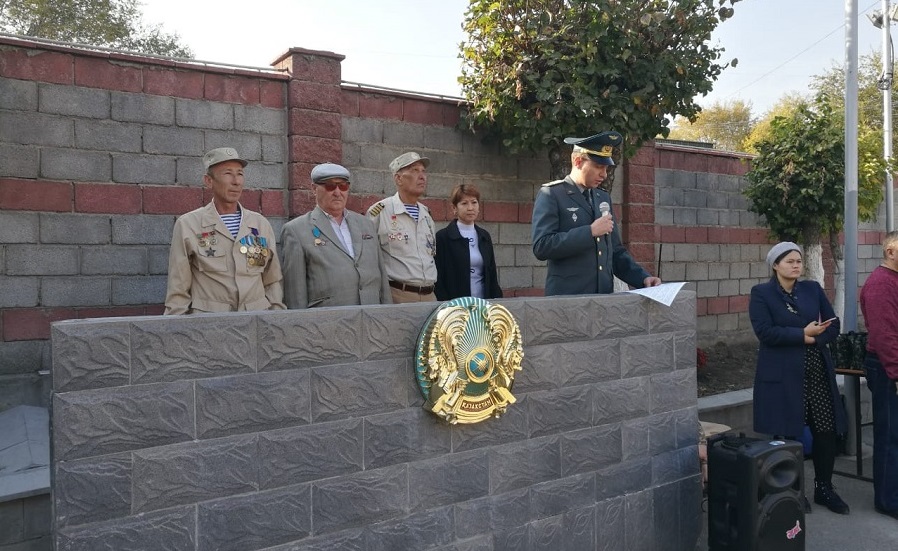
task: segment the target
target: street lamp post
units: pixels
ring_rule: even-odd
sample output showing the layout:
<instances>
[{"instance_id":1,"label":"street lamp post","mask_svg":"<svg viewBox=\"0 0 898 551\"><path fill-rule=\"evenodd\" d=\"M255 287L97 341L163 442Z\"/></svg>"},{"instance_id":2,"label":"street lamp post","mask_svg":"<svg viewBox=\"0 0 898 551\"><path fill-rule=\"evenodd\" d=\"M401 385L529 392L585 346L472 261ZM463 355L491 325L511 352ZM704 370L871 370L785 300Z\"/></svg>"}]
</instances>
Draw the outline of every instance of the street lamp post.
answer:
<instances>
[{"instance_id":1,"label":"street lamp post","mask_svg":"<svg viewBox=\"0 0 898 551\"><path fill-rule=\"evenodd\" d=\"M894 212L894 194L892 173L889 165L892 155L892 87L893 71L892 48L890 34L890 30L892 19L889 0L882 0L883 23L882 28L882 58L883 72L881 85L883 90L884 157L887 165L885 175L886 229L891 232L895 229Z\"/></svg>"}]
</instances>

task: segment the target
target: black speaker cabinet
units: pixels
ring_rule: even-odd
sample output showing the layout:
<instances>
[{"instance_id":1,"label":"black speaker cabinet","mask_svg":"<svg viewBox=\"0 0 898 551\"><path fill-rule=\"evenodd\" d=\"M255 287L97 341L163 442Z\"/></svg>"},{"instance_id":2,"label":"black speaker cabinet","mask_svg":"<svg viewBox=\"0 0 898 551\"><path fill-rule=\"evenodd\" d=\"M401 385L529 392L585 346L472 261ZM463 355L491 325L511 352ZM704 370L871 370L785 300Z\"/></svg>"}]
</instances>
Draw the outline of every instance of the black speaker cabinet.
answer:
<instances>
[{"instance_id":1,"label":"black speaker cabinet","mask_svg":"<svg viewBox=\"0 0 898 551\"><path fill-rule=\"evenodd\" d=\"M788 440L765 440L724 433L708 440L708 546L710 551L793 551L805 549L805 519L801 497L804 491L802 443Z\"/></svg>"}]
</instances>

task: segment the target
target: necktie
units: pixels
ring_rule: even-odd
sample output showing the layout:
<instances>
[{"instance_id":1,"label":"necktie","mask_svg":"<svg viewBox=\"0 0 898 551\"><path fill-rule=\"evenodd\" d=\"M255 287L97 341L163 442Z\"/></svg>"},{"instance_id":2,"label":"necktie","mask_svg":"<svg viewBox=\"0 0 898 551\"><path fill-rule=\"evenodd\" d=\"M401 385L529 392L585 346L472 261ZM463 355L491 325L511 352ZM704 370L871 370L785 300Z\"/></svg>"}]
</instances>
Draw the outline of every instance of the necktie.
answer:
<instances>
[{"instance_id":1,"label":"necktie","mask_svg":"<svg viewBox=\"0 0 898 551\"><path fill-rule=\"evenodd\" d=\"M591 193L589 188L588 188L583 191L583 195L586 200L587 204L589 205L590 209L593 213L594 215L594 210L593 206Z\"/></svg>"}]
</instances>

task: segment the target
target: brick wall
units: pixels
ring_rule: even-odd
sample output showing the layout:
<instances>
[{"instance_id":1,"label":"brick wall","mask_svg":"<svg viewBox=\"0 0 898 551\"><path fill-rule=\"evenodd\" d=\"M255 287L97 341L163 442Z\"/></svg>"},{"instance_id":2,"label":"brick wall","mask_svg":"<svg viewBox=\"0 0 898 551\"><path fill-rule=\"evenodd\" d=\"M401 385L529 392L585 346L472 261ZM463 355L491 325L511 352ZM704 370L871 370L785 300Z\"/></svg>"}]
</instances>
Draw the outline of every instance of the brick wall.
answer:
<instances>
[{"instance_id":1,"label":"brick wall","mask_svg":"<svg viewBox=\"0 0 898 551\"><path fill-rule=\"evenodd\" d=\"M517 399L504 416L475 425L449 426L425 411L414 377L415 341L435 305L423 304L205 315L202 325L187 317L136 317L131 319L66 321L53 325L52 471L56 549L168 549L189 550L328 549L609 549L694 549L701 526L701 492L698 472L694 293L686 291L669 308L635 295L501 300L521 324L525 358L512 390Z\"/></svg>"}]
</instances>

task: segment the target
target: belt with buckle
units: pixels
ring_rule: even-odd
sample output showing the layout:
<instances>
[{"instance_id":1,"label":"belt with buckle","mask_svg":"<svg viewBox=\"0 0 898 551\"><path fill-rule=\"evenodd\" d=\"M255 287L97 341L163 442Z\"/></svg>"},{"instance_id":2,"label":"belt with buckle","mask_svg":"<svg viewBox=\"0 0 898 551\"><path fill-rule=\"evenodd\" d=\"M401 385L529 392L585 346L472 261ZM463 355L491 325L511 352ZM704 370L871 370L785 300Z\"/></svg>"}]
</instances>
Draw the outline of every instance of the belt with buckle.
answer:
<instances>
[{"instance_id":1,"label":"belt with buckle","mask_svg":"<svg viewBox=\"0 0 898 551\"><path fill-rule=\"evenodd\" d=\"M422 295L426 295L432 293L434 289L433 285L421 287L390 280L388 285L399 290L406 291L416 293Z\"/></svg>"}]
</instances>

